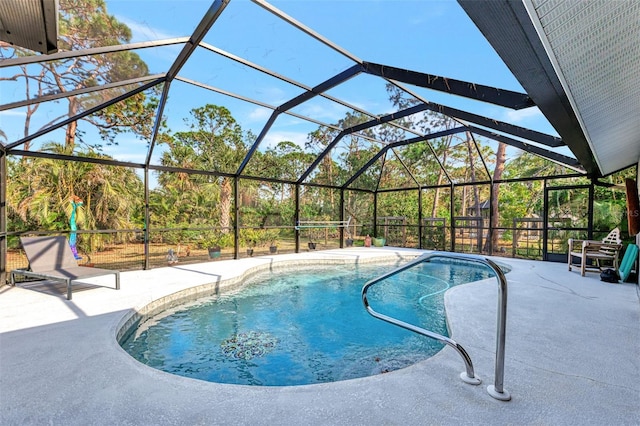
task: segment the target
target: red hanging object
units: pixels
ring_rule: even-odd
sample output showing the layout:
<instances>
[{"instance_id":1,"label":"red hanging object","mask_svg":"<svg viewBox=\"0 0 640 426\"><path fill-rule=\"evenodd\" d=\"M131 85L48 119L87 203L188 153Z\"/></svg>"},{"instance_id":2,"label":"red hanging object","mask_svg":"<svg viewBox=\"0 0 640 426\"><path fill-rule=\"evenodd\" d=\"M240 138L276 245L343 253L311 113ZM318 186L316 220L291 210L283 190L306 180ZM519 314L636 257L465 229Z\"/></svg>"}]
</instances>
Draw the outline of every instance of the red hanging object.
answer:
<instances>
[{"instance_id":1,"label":"red hanging object","mask_svg":"<svg viewBox=\"0 0 640 426\"><path fill-rule=\"evenodd\" d=\"M640 204L637 185L635 179L625 178L626 192L626 201L627 209L628 227L629 235L634 236L640 232Z\"/></svg>"}]
</instances>

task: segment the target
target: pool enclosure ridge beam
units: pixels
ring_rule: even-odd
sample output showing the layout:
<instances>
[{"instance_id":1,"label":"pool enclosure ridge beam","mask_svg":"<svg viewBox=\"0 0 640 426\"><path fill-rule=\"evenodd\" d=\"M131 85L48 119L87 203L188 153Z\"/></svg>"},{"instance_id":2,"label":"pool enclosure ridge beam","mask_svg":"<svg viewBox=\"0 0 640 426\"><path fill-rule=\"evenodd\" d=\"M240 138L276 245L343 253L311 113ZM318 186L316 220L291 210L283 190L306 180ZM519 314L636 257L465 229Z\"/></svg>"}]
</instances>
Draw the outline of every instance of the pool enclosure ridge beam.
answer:
<instances>
[{"instance_id":1,"label":"pool enclosure ridge beam","mask_svg":"<svg viewBox=\"0 0 640 426\"><path fill-rule=\"evenodd\" d=\"M580 172L584 172L578 160L564 155L549 151L539 147L528 144L524 142L520 141L482 129L470 126L469 130L475 133L520 149L526 152L532 153Z\"/></svg>"},{"instance_id":2,"label":"pool enclosure ridge beam","mask_svg":"<svg viewBox=\"0 0 640 426\"><path fill-rule=\"evenodd\" d=\"M177 74L184 65L188 59L193 53L214 23L218 18L229 3L230 0L215 0L207 11L202 19L172 65L167 73L167 78L170 82Z\"/></svg>"},{"instance_id":3,"label":"pool enclosure ridge beam","mask_svg":"<svg viewBox=\"0 0 640 426\"><path fill-rule=\"evenodd\" d=\"M52 94L17 102L0 105L0 111L2 111L45 102L79 95L104 90L115 88L131 84L135 84L145 82L151 80L160 79L164 78L165 74L154 74L156 75L151 75L98 86L87 87L80 89Z\"/></svg>"},{"instance_id":4,"label":"pool enclosure ridge beam","mask_svg":"<svg viewBox=\"0 0 640 426\"><path fill-rule=\"evenodd\" d=\"M303 84L259 65L253 63L209 44L202 42L200 46L217 54L275 78L293 85L306 91L312 91L313 89ZM322 93L317 95L367 116L377 118L377 115L350 104L338 98ZM220 89L216 89L188 79L183 79L183 81L192 83L201 87L206 87L219 93L227 94L243 101L248 99L238 95L232 95L227 92ZM413 129L402 126L396 123L390 123L395 127L399 128L407 132L418 135L422 135ZM314 120L301 116L297 116L317 124L321 124ZM322 124L327 127L334 128L338 130L343 130L331 125ZM330 47L334 48L336 46L330 43ZM406 92L411 93L408 89L403 88ZM355 61L359 64L361 60ZM395 82L390 82L397 86ZM363 70L360 67L360 72Z\"/></svg>"},{"instance_id":5,"label":"pool enclosure ridge beam","mask_svg":"<svg viewBox=\"0 0 640 426\"><path fill-rule=\"evenodd\" d=\"M362 62L363 72L429 89L456 95L501 106L517 110L533 106L536 106L527 94L501 89L434 75L368 62Z\"/></svg>"},{"instance_id":6,"label":"pool enclosure ridge beam","mask_svg":"<svg viewBox=\"0 0 640 426\"><path fill-rule=\"evenodd\" d=\"M357 64L362 65L363 61L359 58L338 45L332 42L298 21L263 0L251 0L271 13L293 26L307 34L323 44L353 61ZM328 98L342 105L369 116L376 117L375 115L356 107L348 105L342 101L327 97ZM420 135L420 133L412 129L393 123L390 124L412 134ZM309 168L297 182L301 184L317 165ZM323 158L327 151L324 151Z\"/></svg>"},{"instance_id":7,"label":"pool enclosure ridge beam","mask_svg":"<svg viewBox=\"0 0 640 426\"><path fill-rule=\"evenodd\" d=\"M373 127L377 125L386 123L406 117L429 109L428 105L424 104L418 104L403 110L399 111L386 115L382 117L378 117L372 120L351 127L344 130L350 133L359 131Z\"/></svg>"},{"instance_id":8,"label":"pool enclosure ridge beam","mask_svg":"<svg viewBox=\"0 0 640 426\"><path fill-rule=\"evenodd\" d=\"M339 73L302 94L281 105L278 109L282 112L289 110L314 97L348 80L361 72L362 68L358 65L354 65Z\"/></svg>"},{"instance_id":9,"label":"pool enclosure ridge beam","mask_svg":"<svg viewBox=\"0 0 640 426\"><path fill-rule=\"evenodd\" d=\"M6 144L6 149L9 150L15 147L23 144L29 141L65 126L72 122L76 121L85 117L137 94L165 81L164 78L149 82L124 94L105 102L62 121L28 136L10 144Z\"/></svg>"},{"instance_id":10,"label":"pool enclosure ridge beam","mask_svg":"<svg viewBox=\"0 0 640 426\"><path fill-rule=\"evenodd\" d=\"M153 41L149 41L92 48L79 50L65 51L47 55L36 55L18 58L4 59L0 62L0 68L38 63L87 56L139 49L164 46L185 43L189 41L189 37L182 37Z\"/></svg>"},{"instance_id":11,"label":"pool enclosure ridge beam","mask_svg":"<svg viewBox=\"0 0 640 426\"><path fill-rule=\"evenodd\" d=\"M427 109L450 117L455 118L493 129L505 133L545 145L551 147L560 147L565 145L562 139L551 135L507 123L450 107L439 104L428 102Z\"/></svg>"}]
</instances>

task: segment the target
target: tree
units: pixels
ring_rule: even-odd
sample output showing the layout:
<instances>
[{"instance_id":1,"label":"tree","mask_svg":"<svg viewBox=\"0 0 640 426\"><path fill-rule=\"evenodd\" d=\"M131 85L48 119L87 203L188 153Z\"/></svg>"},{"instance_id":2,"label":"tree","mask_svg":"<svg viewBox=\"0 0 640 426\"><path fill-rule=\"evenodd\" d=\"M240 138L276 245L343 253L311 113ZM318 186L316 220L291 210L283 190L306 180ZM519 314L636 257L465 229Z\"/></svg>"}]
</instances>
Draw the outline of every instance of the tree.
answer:
<instances>
[{"instance_id":1,"label":"tree","mask_svg":"<svg viewBox=\"0 0 640 426\"><path fill-rule=\"evenodd\" d=\"M184 119L189 129L163 139L170 149L162 153L161 165L232 174L235 174L248 149L241 127L225 107L210 105L192 109L190 118ZM210 198L211 186L217 186L218 200L217 213L222 232L228 232L232 198L232 178L225 175L207 175L161 172L159 176L159 183L166 189L173 187L191 191L194 197ZM248 133L247 138L252 137Z\"/></svg>"},{"instance_id":2,"label":"tree","mask_svg":"<svg viewBox=\"0 0 640 426\"><path fill-rule=\"evenodd\" d=\"M249 172L256 172L261 176L275 177L293 182L297 181L302 174L315 159L314 155L306 152L298 145L290 141L281 141L261 154L256 152L252 161L253 168ZM258 223L261 227L266 224L269 217L279 216L284 223L293 224L295 211L295 192L292 185L273 182L263 181L256 190L256 195L260 199L256 208L256 213L259 217Z\"/></svg>"},{"instance_id":3,"label":"tree","mask_svg":"<svg viewBox=\"0 0 640 426\"><path fill-rule=\"evenodd\" d=\"M12 76L0 80L22 81L26 99L33 99L55 93L64 93L78 89L97 86L148 75L148 67L135 52L122 51L50 61L28 66L20 66ZM60 50L79 50L130 42L131 30L107 12L105 0L59 0L59 34L58 43ZM157 99L140 93L82 119L96 126L101 137L109 143L115 143L115 136L122 131L133 131L143 137L148 138L153 117L157 108ZM124 93L128 88L122 87L95 91L85 95L66 97L67 106L65 111L41 127L44 128L59 120L72 116ZM0 43L0 58L27 56L33 54L29 50ZM77 131L78 122L74 121L66 126L65 145L73 150L77 138L82 142L82 134ZM35 103L26 107L26 115L24 127L24 138L32 134L31 123L40 105ZM30 150L30 140L23 145L25 150ZM95 149L100 149L101 144L88 144Z\"/></svg>"}]
</instances>

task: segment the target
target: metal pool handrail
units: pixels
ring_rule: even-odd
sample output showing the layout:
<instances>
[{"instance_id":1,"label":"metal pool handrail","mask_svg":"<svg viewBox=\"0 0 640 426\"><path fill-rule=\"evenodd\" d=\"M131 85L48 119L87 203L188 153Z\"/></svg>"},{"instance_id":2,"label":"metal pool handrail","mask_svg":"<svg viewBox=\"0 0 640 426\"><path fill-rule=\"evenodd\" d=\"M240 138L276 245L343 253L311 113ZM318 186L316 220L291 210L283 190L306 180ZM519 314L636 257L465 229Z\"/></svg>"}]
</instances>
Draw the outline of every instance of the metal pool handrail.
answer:
<instances>
[{"instance_id":1,"label":"metal pool handrail","mask_svg":"<svg viewBox=\"0 0 640 426\"><path fill-rule=\"evenodd\" d=\"M499 283L499 295L497 325L497 335L495 369L495 377L494 384L487 387L488 394L499 400L508 401L512 397L503 389L504 371L504 359L506 327L507 289L507 280L499 266L490 259L474 255L446 252L431 252L423 255L381 276L368 281L363 287L362 292L363 303L368 313L377 318L414 332L440 341L450 346L458 352L463 359L467 371L460 373L460 378L465 382L476 385L482 381L475 376L472 361L465 349L455 341L447 337L377 312L370 307L367 297L367 291L371 286L399 273L434 258L443 258L454 259L483 264L493 270Z\"/></svg>"}]
</instances>

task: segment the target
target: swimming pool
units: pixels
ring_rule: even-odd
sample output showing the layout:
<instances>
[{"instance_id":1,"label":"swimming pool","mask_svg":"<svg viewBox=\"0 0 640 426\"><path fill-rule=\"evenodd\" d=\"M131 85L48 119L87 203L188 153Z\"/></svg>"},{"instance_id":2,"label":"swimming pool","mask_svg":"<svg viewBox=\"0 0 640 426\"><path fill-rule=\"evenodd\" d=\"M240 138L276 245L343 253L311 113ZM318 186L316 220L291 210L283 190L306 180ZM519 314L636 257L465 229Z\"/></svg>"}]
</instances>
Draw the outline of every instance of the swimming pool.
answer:
<instances>
[{"instance_id":1,"label":"swimming pool","mask_svg":"<svg viewBox=\"0 0 640 426\"><path fill-rule=\"evenodd\" d=\"M433 355L443 348L441 343L380 321L367 314L362 305L360 292L364 283L398 265L397 263L309 267L286 271L260 273L248 279L242 289L169 310L147 320L121 342L122 347L137 360L151 367L179 375L212 382L269 386L287 386L338 381L384 373L411 365ZM481 267L444 259L424 264L402 273L376 287L369 295L370 304L378 309L405 321L423 326L447 336L443 299L444 292L451 286L490 277L492 272Z\"/></svg>"}]
</instances>

